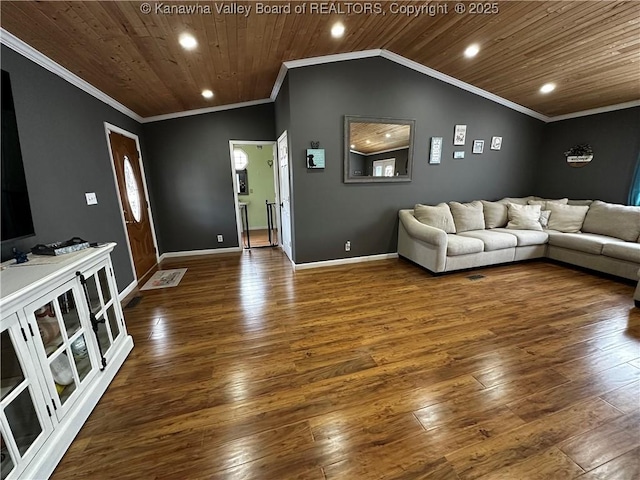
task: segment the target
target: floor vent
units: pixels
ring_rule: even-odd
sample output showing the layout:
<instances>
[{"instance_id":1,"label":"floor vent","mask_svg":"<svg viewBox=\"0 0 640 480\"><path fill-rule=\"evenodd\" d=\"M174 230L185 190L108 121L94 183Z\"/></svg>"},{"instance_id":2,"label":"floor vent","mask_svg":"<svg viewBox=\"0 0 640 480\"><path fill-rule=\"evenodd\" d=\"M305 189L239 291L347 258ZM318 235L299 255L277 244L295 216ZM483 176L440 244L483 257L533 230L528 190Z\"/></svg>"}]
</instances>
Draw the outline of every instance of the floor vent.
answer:
<instances>
[{"instance_id":1,"label":"floor vent","mask_svg":"<svg viewBox=\"0 0 640 480\"><path fill-rule=\"evenodd\" d=\"M144 297L140 296L136 296L128 302L126 306L123 308L127 309L132 308L138 305L142 299Z\"/></svg>"},{"instance_id":2,"label":"floor vent","mask_svg":"<svg viewBox=\"0 0 640 480\"><path fill-rule=\"evenodd\" d=\"M485 278L485 276L480 274L476 274L468 276L466 278L473 281L478 280Z\"/></svg>"}]
</instances>

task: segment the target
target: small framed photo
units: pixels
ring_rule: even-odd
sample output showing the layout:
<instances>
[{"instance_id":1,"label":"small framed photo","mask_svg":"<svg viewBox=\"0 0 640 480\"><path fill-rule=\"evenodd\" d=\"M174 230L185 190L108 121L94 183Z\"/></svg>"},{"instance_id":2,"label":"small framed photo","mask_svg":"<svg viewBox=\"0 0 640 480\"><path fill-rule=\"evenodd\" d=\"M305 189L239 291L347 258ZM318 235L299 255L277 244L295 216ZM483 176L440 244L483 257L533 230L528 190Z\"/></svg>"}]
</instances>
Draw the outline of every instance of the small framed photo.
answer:
<instances>
[{"instance_id":1,"label":"small framed photo","mask_svg":"<svg viewBox=\"0 0 640 480\"><path fill-rule=\"evenodd\" d=\"M440 164L442 151L443 137L431 137L431 141L429 163L432 164Z\"/></svg>"},{"instance_id":2,"label":"small framed photo","mask_svg":"<svg viewBox=\"0 0 640 480\"><path fill-rule=\"evenodd\" d=\"M455 126L454 137L454 145L465 145L466 138L466 134L467 126L465 125L457 125Z\"/></svg>"},{"instance_id":3,"label":"small framed photo","mask_svg":"<svg viewBox=\"0 0 640 480\"><path fill-rule=\"evenodd\" d=\"M474 140L473 145L472 153L475 154L482 154L484 149L484 140Z\"/></svg>"},{"instance_id":4,"label":"small framed photo","mask_svg":"<svg viewBox=\"0 0 640 480\"><path fill-rule=\"evenodd\" d=\"M493 136L491 142L491 150L499 150L501 149L502 141L502 137Z\"/></svg>"},{"instance_id":5,"label":"small framed photo","mask_svg":"<svg viewBox=\"0 0 640 480\"><path fill-rule=\"evenodd\" d=\"M461 159L465 157L465 152L463 151L455 151L454 154L454 159Z\"/></svg>"},{"instance_id":6,"label":"small framed photo","mask_svg":"<svg viewBox=\"0 0 640 480\"><path fill-rule=\"evenodd\" d=\"M309 169L325 169L325 149L307 149L306 153L307 167Z\"/></svg>"}]
</instances>

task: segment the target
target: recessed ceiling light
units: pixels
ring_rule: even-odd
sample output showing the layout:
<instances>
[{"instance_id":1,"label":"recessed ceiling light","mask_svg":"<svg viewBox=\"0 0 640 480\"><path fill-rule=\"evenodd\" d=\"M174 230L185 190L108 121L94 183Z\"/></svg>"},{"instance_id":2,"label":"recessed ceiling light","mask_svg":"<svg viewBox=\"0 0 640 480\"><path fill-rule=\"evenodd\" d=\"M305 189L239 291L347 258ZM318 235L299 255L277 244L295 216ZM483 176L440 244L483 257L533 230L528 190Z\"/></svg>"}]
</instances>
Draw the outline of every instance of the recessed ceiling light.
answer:
<instances>
[{"instance_id":1,"label":"recessed ceiling light","mask_svg":"<svg viewBox=\"0 0 640 480\"><path fill-rule=\"evenodd\" d=\"M543 93L548 93L552 91L556 88L556 85L553 83L546 83L548 84L544 84L540 89L540 92Z\"/></svg>"},{"instance_id":2,"label":"recessed ceiling light","mask_svg":"<svg viewBox=\"0 0 640 480\"><path fill-rule=\"evenodd\" d=\"M464 51L464 55L468 58L470 58L475 57L478 53L480 49L479 45L477 44L472 44Z\"/></svg>"},{"instance_id":3,"label":"recessed ceiling light","mask_svg":"<svg viewBox=\"0 0 640 480\"><path fill-rule=\"evenodd\" d=\"M355 147L354 143L353 145L352 143L350 146L351 149L354 149Z\"/></svg>"},{"instance_id":4,"label":"recessed ceiling light","mask_svg":"<svg viewBox=\"0 0 640 480\"><path fill-rule=\"evenodd\" d=\"M187 50L191 50L197 47L197 41L193 35L185 33L181 35L180 34L179 41L180 45Z\"/></svg>"},{"instance_id":5,"label":"recessed ceiling light","mask_svg":"<svg viewBox=\"0 0 640 480\"><path fill-rule=\"evenodd\" d=\"M202 91L202 96L207 99L209 99L213 98L214 95L212 91L207 89Z\"/></svg>"},{"instance_id":6,"label":"recessed ceiling light","mask_svg":"<svg viewBox=\"0 0 640 480\"><path fill-rule=\"evenodd\" d=\"M370 140L366 140L366 143L369 144L372 142Z\"/></svg>"},{"instance_id":7,"label":"recessed ceiling light","mask_svg":"<svg viewBox=\"0 0 640 480\"><path fill-rule=\"evenodd\" d=\"M339 38L343 36L345 29L344 25L342 23L338 22L333 25L331 29L331 33L332 37L337 38Z\"/></svg>"},{"instance_id":8,"label":"recessed ceiling light","mask_svg":"<svg viewBox=\"0 0 640 480\"><path fill-rule=\"evenodd\" d=\"M392 134L389 133L385 134L385 136L386 138L390 138L392 136L390 135Z\"/></svg>"}]
</instances>

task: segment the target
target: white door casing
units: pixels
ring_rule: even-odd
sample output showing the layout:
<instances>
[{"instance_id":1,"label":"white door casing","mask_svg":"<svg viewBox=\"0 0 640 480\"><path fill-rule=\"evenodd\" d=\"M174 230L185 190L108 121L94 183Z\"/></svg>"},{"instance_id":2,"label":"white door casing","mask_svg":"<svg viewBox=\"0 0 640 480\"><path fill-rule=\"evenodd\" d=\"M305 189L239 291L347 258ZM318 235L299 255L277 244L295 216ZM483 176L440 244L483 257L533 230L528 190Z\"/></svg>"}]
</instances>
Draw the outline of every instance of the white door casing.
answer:
<instances>
[{"instance_id":1,"label":"white door casing","mask_svg":"<svg viewBox=\"0 0 640 480\"><path fill-rule=\"evenodd\" d=\"M281 227L282 232L281 239L281 247L289 259L293 262L292 254L291 235L291 218L290 195L290 186L288 146L288 137L286 129L277 140L279 181L279 187Z\"/></svg>"}]
</instances>

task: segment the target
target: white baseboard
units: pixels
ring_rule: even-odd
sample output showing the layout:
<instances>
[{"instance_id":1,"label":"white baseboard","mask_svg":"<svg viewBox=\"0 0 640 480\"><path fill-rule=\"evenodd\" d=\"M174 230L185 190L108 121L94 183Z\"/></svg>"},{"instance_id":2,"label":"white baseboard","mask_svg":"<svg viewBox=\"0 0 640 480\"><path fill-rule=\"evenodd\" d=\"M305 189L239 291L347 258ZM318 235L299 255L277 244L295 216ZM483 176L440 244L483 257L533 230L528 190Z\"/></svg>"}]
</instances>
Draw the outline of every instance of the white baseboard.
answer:
<instances>
[{"instance_id":1,"label":"white baseboard","mask_svg":"<svg viewBox=\"0 0 640 480\"><path fill-rule=\"evenodd\" d=\"M331 260L298 264L294 264L294 270L299 270L332 266L336 266L348 264L359 263L374 261L397 258L399 253L395 252L394 253L380 254L367 256L355 257Z\"/></svg>"},{"instance_id":2,"label":"white baseboard","mask_svg":"<svg viewBox=\"0 0 640 480\"><path fill-rule=\"evenodd\" d=\"M163 253L160 257L159 262L161 262L166 259L171 258L194 256L207 255L229 253L235 253L244 251L242 247L226 247L228 248L210 249L196 250L190 251L168 252Z\"/></svg>"},{"instance_id":3,"label":"white baseboard","mask_svg":"<svg viewBox=\"0 0 640 480\"><path fill-rule=\"evenodd\" d=\"M136 287L137 285L137 281L133 280L123 291L118 294L118 298L120 302L122 302L126 296L130 294Z\"/></svg>"}]
</instances>

